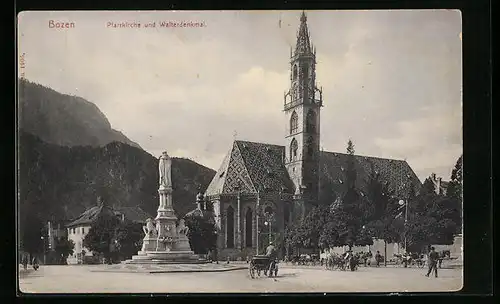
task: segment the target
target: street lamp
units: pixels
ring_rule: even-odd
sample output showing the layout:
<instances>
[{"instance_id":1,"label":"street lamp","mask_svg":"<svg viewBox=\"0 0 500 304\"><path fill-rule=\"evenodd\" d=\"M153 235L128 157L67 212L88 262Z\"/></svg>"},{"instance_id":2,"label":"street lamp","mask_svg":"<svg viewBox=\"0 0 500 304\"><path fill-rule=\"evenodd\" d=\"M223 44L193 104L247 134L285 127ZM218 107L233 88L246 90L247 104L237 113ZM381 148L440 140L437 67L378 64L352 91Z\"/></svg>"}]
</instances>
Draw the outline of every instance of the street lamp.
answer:
<instances>
[{"instance_id":1,"label":"street lamp","mask_svg":"<svg viewBox=\"0 0 500 304\"><path fill-rule=\"evenodd\" d=\"M41 238L43 246L43 256L44 266L46 263L46 255L45 244L45 240L44 236L41 236Z\"/></svg>"},{"instance_id":2,"label":"street lamp","mask_svg":"<svg viewBox=\"0 0 500 304\"><path fill-rule=\"evenodd\" d=\"M408 201L403 200L399 200L399 205L402 206L404 205L405 207L405 218L404 223L405 227L404 234L404 248L406 253L407 251L407 228L408 210Z\"/></svg>"},{"instance_id":3,"label":"street lamp","mask_svg":"<svg viewBox=\"0 0 500 304\"><path fill-rule=\"evenodd\" d=\"M273 213L269 212L266 212L265 215L266 222L265 220L264 225L269 227L269 243L273 242L272 241L272 221L274 220L274 216Z\"/></svg>"}]
</instances>

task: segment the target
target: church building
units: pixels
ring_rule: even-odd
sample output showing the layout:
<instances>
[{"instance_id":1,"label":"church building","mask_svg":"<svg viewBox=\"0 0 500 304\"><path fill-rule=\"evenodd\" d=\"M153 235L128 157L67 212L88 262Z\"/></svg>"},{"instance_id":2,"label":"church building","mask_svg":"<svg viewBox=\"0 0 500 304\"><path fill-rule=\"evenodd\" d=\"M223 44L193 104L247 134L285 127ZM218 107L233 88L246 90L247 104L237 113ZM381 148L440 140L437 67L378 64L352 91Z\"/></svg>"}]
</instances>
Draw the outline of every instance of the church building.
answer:
<instances>
[{"instance_id":1,"label":"church building","mask_svg":"<svg viewBox=\"0 0 500 304\"><path fill-rule=\"evenodd\" d=\"M257 252L261 253L271 240L281 248L286 226L304 217L310 208L320 201L338 198L343 189L344 169L347 164L347 154L320 151L320 119L321 109L324 105L322 90L316 86L316 49L311 43L306 14L302 12L295 49L290 57L290 87L284 98L284 113L288 122L283 142L284 146L238 140L235 141L205 193L205 198L213 210L218 232L218 254L220 258L233 257L244 258ZM356 155L357 185L362 195L369 174L374 170L403 200L410 185L417 193L421 186L421 182L406 161Z\"/></svg>"}]
</instances>

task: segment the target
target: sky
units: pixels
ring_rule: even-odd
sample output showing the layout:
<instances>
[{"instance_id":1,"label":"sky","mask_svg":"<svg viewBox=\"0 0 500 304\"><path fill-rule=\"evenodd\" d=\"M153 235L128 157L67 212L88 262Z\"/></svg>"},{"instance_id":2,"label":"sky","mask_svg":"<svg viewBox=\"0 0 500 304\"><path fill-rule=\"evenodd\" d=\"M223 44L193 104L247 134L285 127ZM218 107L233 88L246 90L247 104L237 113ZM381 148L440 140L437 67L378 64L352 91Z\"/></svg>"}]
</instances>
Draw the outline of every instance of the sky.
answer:
<instances>
[{"instance_id":1,"label":"sky","mask_svg":"<svg viewBox=\"0 0 500 304\"><path fill-rule=\"evenodd\" d=\"M18 21L18 55L23 56L24 66L19 68L26 79L49 87L62 93L80 96L96 104L114 127L157 158L165 150L173 157L187 157L216 171L236 139L284 145L286 120L283 111L283 94L290 86L290 48L295 45L301 11L194 11L50 12L21 12ZM323 107L321 111L321 146L323 150L345 153L348 139L353 139L356 154L406 160L422 181L433 172L447 181L458 158L462 153L462 63L461 12L456 10L394 10L390 11L306 11L311 40L317 50L317 85L323 88ZM160 27L160 22L190 22L191 27ZM124 22L140 24L140 28L116 27ZM66 22L73 25L64 29L52 26ZM153 22L156 27L144 27Z\"/></svg>"}]
</instances>

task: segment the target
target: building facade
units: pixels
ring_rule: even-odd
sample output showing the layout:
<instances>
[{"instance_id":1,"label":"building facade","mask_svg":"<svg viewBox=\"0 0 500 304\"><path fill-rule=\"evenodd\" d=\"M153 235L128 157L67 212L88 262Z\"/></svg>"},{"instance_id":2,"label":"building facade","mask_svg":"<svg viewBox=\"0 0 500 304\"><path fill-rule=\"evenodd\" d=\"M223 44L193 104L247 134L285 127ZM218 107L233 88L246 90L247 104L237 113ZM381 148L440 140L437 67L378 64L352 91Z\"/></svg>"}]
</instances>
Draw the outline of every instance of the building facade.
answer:
<instances>
[{"instance_id":1,"label":"building facade","mask_svg":"<svg viewBox=\"0 0 500 304\"><path fill-rule=\"evenodd\" d=\"M291 50L290 67L290 87L284 98L284 114L287 118L287 124L284 136L284 146L238 140L234 141L232 146L206 191L205 198L213 212L218 231L218 249L219 257L244 258L257 252L262 253L269 242L274 241L284 251L282 244L285 228L293 222L302 219L312 207L320 201L333 201L340 196L344 187L343 180L348 154L320 151L320 114L323 103L322 89L316 85L316 49L311 43L306 14L302 12L295 49ZM356 155L357 185L362 195L368 176L374 169L402 199L411 185L417 193L422 184L406 161Z\"/></svg>"},{"instance_id":2,"label":"building facade","mask_svg":"<svg viewBox=\"0 0 500 304\"><path fill-rule=\"evenodd\" d=\"M85 237L89 232L92 225L100 214L107 213L116 217L121 221L130 221L138 223L145 224L147 219L148 218L153 218L139 207L109 207L103 203L99 198L98 201L98 205L87 210L74 220L66 225L68 239L72 241L75 245L73 255L69 256L67 260L68 264L94 263L98 261L91 251L82 244Z\"/></svg>"}]
</instances>

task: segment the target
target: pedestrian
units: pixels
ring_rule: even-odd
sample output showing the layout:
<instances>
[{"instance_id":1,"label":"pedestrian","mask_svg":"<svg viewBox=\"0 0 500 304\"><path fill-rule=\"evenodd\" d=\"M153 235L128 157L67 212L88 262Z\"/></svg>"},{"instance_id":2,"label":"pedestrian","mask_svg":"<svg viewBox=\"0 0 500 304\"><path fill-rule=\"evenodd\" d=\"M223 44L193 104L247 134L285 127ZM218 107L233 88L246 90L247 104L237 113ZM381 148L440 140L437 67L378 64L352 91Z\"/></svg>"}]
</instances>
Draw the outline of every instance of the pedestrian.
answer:
<instances>
[{"instance_id":1,"label":"pedestrian","mask_svg":"<svg viewBox=\"0 0 500 304\"><path fill-rule=\"evenodd\" d=\"M22 263L24 270L27 270L28 260L28 259L27 255L23 255L22 262Z\"/></svg>"},{"instance_id":2,"label":"pedestrian","mask_svg":"<svg viewBox=\"0 0 500 304\"><path fill-rule=\"evenodd\" d=\"M427 273L426 275L428 278L432 271L434 271L436 279L438 277L437 266L437 265L439 258L439 254L436 252L434 247L431 247L431 250L428 255L429 268Z\"/></svg>"},{"instance_id":3,"label":"pedestrian","mask_svg":"<svg viewBox=\"0 0 500 304\"><path fill-rule=\"evenodd\" d=\"M36 256L34 256L32 262L33 269L36 271L37 269L38 271L39 266L38 261Z\"/></svg>"},{"instance_id":4,"label":"pedestrian","mask_svg":"<svg viewBox=\"0 0 500 304\"><path fill-rule=\"evenodd\" d=\"M438 268L441 268L445 253L443 250L439 255L438 264Z\"/></svg>"},{"instance_id":5,"label":"pedestrian","mask_svg":"<svg viewBox=\"0 0 500 304\"><path fill-rule=\"evenodd\" d=\"M378 267L380 266L381 256L379 251L377 251L375 257L376 262L376 266Z\"/></svg>"}]
</instances>

